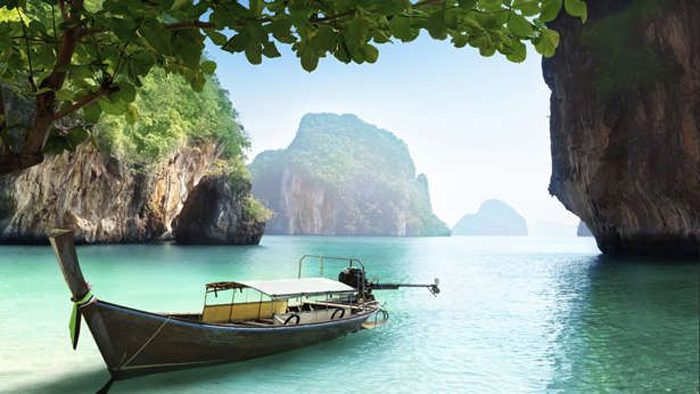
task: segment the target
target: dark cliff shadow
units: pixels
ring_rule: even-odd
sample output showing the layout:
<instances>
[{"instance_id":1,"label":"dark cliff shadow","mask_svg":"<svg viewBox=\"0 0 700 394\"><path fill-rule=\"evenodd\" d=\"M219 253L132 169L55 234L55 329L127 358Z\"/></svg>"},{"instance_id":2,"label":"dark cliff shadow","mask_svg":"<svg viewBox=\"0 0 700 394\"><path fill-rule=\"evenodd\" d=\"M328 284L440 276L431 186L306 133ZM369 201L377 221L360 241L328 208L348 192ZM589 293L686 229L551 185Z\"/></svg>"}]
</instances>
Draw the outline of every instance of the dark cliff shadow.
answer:
<instances>
[{"instance_id":1,"label":"dark cliff shadow","mask_svg":"<svg viewBox=\"0 0 700 394\"><path fill-rule=\"evenodd\" d=\"M696 261L667 261L656 259L625 258L621 259L598 256L590 261L583 278L574 290L564 279L557 284L558 292L572 294L552 317L552 325L560 327L555 342L556 350L551 353L553 377L547 388L552 391L693 392L697 389L699 364L698 321L700 266Z\"/></svg>"},{"instance_id":2,"label":"dark cliff shadow","mask_svg":"<svg viewBox=\"0 0 700 394\"><path fill-rule=\"evenodd\" d=\"M680 267L685 266L700 266L700 259L697 259L689 257L682 257L672 256L668 257L648 256L614 256L602 254L596 258L598 258L597 265L618 265L623 266L628 265L657 266L655 265ZM604 267L600 267L597 269L601 269Z\"/></svg>"}]
</instances>

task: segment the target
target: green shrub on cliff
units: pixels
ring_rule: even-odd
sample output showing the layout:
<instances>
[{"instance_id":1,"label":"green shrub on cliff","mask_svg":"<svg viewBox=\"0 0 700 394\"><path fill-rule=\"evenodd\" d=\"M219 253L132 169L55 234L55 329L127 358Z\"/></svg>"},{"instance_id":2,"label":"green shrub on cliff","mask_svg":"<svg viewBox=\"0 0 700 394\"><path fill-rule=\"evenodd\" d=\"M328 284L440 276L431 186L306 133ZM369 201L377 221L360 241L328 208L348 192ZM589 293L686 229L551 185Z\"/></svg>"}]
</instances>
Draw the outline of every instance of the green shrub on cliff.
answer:
<instances>
[{"instance_id":1,"label":"green shrub on cliff","mask_svg":"<svg viewBox=\"0 0 700 394\"><path fill-rule=\"evenodd\" d=\"M225 157L236 160L250 144L247 137L236 120L237 115L224 91L214 77L207 80L202 91L198 93L191 90L184 79L177 75L167 74L161 69L153 69L151 73L145 78L133 105L131 118L112 116L106 116L95 126L100 146L121 159L131 164L154 164L167 157L183 144L210 140L219 144Z\"/></svg>"},{"instance_id":2,"label":"green shrub on cliff","mask_svg":"<svg viewBox=\"0 0 700 394\"><path fill-rule=\"evenodd\" d=\"M201 92L192 91L186 81L178 75L167 74L161 69L156 68L145 78L132 107L133 114L129 118L104 115L94 129L100 148L117 157L124 162L133 166L147 168L157 165L172 155L184 144L215 142L221 151L221 158L212 165L210 172L225 174L232 188L241 198L243 211L247 219L263 221L271 217L268 209L250 196L250 174L244 163L244 152L251 144L237 120L237 114L227 95L214 77L208 78Z\"/></svg>"}]
</instances>

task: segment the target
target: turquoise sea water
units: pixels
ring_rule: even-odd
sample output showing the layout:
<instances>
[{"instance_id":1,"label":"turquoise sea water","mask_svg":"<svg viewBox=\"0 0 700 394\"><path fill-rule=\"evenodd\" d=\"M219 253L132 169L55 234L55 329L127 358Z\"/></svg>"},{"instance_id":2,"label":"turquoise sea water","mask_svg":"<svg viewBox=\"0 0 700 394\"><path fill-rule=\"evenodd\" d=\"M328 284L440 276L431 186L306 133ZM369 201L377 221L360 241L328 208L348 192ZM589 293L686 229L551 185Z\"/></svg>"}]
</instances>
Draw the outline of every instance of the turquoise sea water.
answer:
<instances>
[{"instance_id":1,"label":"turquoise sea water","mask_svg":"<svg viewBox=\"0 0 700 394\"><path fill-rule=\"evenodd\" d=\"M79 247L78 251L85 276L98 298L151 311L196 311L202 307L203 283L220 280L294 277L297 258L304 253L362 257L370 276L386 281L429 282L439 276L442 292L437 298L421 288L382 292L378 294L391 316L390 324L312 347L247 362L149 376L115 383L111 392L194 392L345 393L368 392L396 393L531 392L698 392L698 286L700 266L697 262L613 261L600 257L592 239L547 239L494 237L408 238L264 237L260 247L183 247L170 244ZM83 331L77 352L70 348L67 326L70 311L69 294L49 247L0 247L0 392L95 392L109 379L88 329Z\"/></svg>"}]
</instances>

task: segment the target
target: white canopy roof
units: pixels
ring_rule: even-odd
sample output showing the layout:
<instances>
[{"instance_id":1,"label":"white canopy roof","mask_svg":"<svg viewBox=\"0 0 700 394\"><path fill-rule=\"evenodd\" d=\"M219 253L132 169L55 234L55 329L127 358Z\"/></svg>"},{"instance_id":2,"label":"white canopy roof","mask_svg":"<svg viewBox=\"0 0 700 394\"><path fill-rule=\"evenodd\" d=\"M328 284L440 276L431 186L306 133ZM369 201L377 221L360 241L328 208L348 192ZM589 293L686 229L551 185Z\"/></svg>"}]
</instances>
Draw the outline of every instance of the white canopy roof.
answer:
<instances>
[{"instance_id":1,"label":"white canopy roof","mask_svg":"<svg viewBox=\"0 0 700 394\"><path fill-rule=\"evenodd\" d=\"M357 291L353 288L340 282L325 278L310 278L288 279L260 281L238 281L239 284L255 289L271 297L276 298L287 297L301 295L313 295L333 293L351 293Z\"/></svg>"}]
</instances>

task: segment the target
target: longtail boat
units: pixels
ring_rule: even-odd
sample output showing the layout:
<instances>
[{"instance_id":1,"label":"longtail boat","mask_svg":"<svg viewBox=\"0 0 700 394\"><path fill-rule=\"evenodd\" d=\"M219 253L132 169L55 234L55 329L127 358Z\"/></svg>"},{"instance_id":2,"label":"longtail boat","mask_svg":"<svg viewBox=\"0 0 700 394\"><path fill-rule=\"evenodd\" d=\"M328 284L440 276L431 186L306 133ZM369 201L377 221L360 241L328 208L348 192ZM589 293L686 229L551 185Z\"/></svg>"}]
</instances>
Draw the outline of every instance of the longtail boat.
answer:
<instances>
[{"instance_id":1,"label":"longtail boat","mask_svg":"<svg viewBox=\"0 0 700 394\"><path fill-rule=\"evenodd\" d=\"M185 368L245 360L300 348L380 325L388 320L388 313L381 308L372 291L405 287L427 287L434 296L439 291L437 278L433 284L415 284L373 283L367 280L364 266L359 259L304 255L299 261L298 278L266 281L228 281L205 284L205 301L202 313L156 313L139 310L98 299L91 291L80 269L72 232L68 230L56 230L50 240L66 282L72 294L73 308L70 324L72 344L75 350L80 332L81 318L84 318L113 379L121 379L141 375ZM313 258L320 260L321 273L325 262L342 261L348 264L340 273L337 281L322 277L302 278L302 264Z\"/></svg>"}]
</instances>

